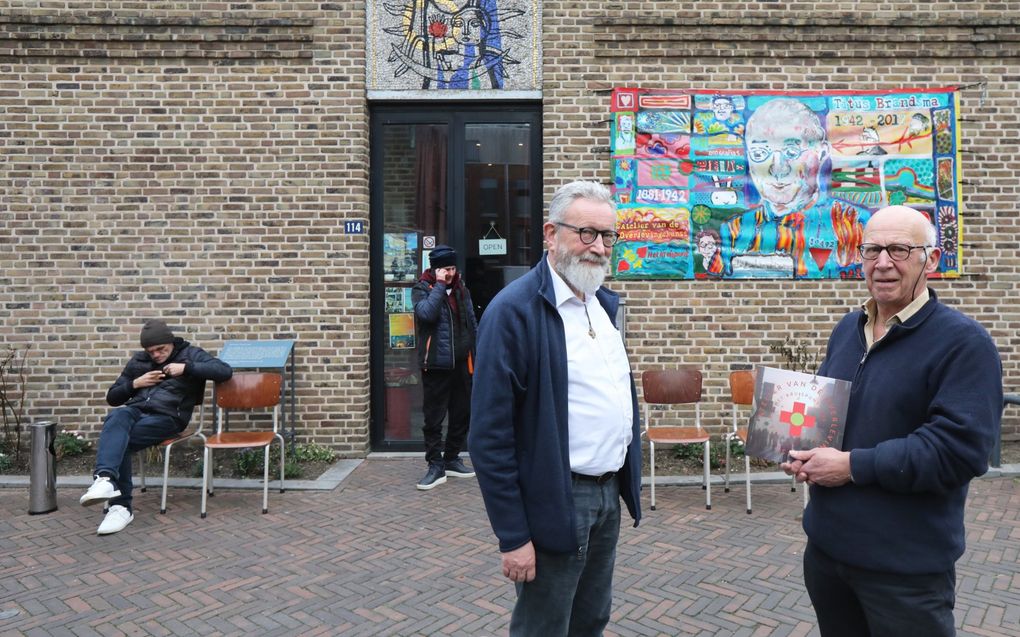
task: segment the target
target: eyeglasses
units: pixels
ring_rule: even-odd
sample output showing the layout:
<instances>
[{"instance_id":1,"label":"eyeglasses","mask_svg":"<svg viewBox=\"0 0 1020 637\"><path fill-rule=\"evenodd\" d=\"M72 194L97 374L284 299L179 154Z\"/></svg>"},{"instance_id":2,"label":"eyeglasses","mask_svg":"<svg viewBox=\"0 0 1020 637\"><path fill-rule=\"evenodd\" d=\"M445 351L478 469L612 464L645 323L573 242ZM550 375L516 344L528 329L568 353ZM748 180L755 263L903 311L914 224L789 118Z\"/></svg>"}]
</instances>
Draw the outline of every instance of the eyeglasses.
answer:
<instances>
[{"instance_id":1,"label":"eyeglasses","mask_svg":"<svg viewBox=\"0 0 1020 637\"><path fill-rule=\"evenodd\" d=\"M883 251L886 251L892 261L902 261L906 260L914 249L926 249L932 246L922 245L890 244L885 246L873 244L860 244L859 249L860 254L864 260L877 260Z\"/></svg>"},{"instance_id":2,"label":"eyeglasses","mask_svg":"<svg viewBox=\"0 0 1020 637\"><path fill-rule=\"evenodd\" d=\"M800 157L806 149L796 144L791 143L786 145L781 148L775 149L768 145L751 146L748 150L748 156L754 163L761 163L771 158L774 153L778 152L786 160L791 161Z\"/></svg>"},{"instance_id":3,"label":"eyeglasses","mask_svg":"<svg viewBox=\"0 0 1020 637\"><path fill-rule=\"evenodd\" d=\"M582 243L586 245L592 244L600 234L601 235L603 247L611 247L617 243L620 236L617 232L610 230L598 230L588 227L577 227L570 224L555 221L555 225L567 228L577 232Z\"/></svg>"}]
</instances>

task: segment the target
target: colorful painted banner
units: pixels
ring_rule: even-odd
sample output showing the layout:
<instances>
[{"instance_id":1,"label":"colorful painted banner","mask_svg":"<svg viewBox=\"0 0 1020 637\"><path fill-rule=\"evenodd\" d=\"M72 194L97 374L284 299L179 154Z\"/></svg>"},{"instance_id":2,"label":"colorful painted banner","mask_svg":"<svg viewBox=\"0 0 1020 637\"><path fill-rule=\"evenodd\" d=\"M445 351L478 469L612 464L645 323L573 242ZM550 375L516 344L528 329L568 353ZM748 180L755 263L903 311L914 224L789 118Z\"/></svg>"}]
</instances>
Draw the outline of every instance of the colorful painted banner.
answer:
<instances>
[{"instance_id":1,"label":"colorful painted banner","mask_svg":"<svg viewBox=\"0 0 1020 637\"><path fill-rule=\"evenodd\" d=\"M613 250L616 278L861 278L861 258L858 252L864 225L874 211L889 205L906 205L925 213L936 226L941 257L936 276L956 277L960 272L962 230L960 226L958 94L952 89L869 92L677 92L627 88L614 90L612 98L612 171L621 238Z\"/></svg>"}]
</instances>

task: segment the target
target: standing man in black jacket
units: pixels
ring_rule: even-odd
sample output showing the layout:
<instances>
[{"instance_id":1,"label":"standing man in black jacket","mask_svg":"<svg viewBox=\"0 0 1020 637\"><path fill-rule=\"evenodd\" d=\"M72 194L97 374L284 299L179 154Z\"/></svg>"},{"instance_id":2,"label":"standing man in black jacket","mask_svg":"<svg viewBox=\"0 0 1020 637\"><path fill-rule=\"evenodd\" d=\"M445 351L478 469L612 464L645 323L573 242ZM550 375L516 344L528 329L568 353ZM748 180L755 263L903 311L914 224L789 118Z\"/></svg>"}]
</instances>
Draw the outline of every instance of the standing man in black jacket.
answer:
<instances>
[{"instance_id":1,"label":"standing man in black jacket","mask_svg":"<svg viewBox=\"0 0 1020 637\"><path fill-rule=\"evenodd\" d=\"M151 319L142 328L139 340L144 351L134 354L107 393L107 403L119 409L112 410L105 419L98 443L94 483L80 499L82 505L87 506L102 502L109 503L109 510L96 532L100 535L115 533L125 528L133 519L131 504L133 486L131 476L133 452L155 445L186 429L195 405L201 401L206 381L220 382L229 379L233 373L230 366L173 334L165 322Z\"/></svg>"},{"instance_id":2,"label":"standing man in black jacket","mask_svg":"<svg viewBox=\"0 0 1020 637\"><path fill-rule=\"evenodd\" d=\"M418 490L428 490L446 482L446 476L470 478L476 474L458 458L467 437L470 418L472 360L477 330L477 323L470 294L457 271L457 254L451 247L441 245L429 252L430 268L424 271L411 292L418 334L418 354L423 380L424 441L429 468L426 474L417 484ZM449 418L445 447L442 438L442 423L448 412Z\"/></svg>"}]
</instances>

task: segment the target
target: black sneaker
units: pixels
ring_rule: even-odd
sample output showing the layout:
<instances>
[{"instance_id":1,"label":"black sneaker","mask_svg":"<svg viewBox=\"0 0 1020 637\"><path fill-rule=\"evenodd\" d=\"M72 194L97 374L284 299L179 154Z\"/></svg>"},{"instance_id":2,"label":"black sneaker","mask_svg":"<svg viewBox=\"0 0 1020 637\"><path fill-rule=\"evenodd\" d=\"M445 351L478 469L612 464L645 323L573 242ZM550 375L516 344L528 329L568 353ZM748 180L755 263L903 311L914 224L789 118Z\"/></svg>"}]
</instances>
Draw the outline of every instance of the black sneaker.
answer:
<instances>
[{"instance_id":1,"label":"black sneaker","mask_svg":"<svg viewBox=\"0 0 1020 637\"><path fill-rule=\"evenodd\" d=\"M451 461L445 461L445 471L450 477L463 478L475 477L475 472L466 466L461 459L458 458Z\"/></svg>"},{"instance_id":2,"label":"black sneaker","mask_svg":"<svg viewBox=\"0 0 1020 637\"><path fill-rule=\"evenodd\" d=\"M446 482L446 474L442 465L438 464L430 464L428 471L424 477L417 483L416 488L419 490L429 490Z\"/></svg>"}]
</instances>

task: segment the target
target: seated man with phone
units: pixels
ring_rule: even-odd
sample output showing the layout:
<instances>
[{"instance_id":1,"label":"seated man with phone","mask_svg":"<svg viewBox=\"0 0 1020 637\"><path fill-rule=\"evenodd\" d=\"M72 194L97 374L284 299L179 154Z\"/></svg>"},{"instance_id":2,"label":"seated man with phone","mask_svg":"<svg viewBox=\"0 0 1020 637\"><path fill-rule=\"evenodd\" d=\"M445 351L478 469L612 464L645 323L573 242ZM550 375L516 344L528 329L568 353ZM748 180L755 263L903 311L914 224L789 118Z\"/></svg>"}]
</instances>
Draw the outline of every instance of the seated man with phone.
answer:
<instances>
[{"instance_id":1,"label":"seated man with phone","mask_svg":"<svg viewBox=\"0 0 1020 637\"><path fill-rule=\"evenodd\" d=\"M131 502L133 486L131 476L133 453L159 443L178 434L187 427L195 405L201 402L207 380L219 382L229 379L233 372L229 365L179 337L175 337L165 321L151 320L146 322L141 331L140 342L143 350L134 354L107 393L106 401L116 408L107 415L99 438L93 484L81 498L80 504L87 506L103 502L110 506L97 532L100 536L115 533L125 528L133 519Z\"/></svg>"}]
</instances>

